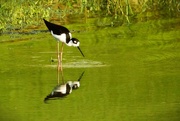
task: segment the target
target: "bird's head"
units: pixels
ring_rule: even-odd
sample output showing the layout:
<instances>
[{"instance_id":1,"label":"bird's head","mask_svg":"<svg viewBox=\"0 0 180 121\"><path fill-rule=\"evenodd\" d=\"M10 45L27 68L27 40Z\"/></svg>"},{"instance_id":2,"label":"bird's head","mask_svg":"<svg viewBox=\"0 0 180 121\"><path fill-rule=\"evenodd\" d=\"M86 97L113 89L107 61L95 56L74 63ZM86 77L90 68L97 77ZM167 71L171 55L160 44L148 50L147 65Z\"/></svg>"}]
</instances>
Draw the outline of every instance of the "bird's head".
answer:
<instances>
[{"instance_id":1,"label":"bird's head","mask_svg":"<svg viewBox=\"0 0 180 121\"><path fill-rule=\"evenodd\" d=\"M74 81L73 84L72 89L76 89L80 87L80 82L78 81Z\"/></svg>"},{"instance_id":2,"label":"bird's head","mask_svg":"<svg viewBox=\"0 0 180 121\"><path fill-rule=\"evenodd\" d=\"M81 50L79 46L80 45L80 41L76 38L72 38L69 42L68 45L71 46L77 47L83 56L84 58L84 55Z\"/></svg>"},{"instance_id":3,"label":"bird's head","mask_svg":"<svg viewBox=\"0 0 180 121\"><path fill-rule=\"evenodd\" d=\"M70 41L71 45L75 47L79 47L80 43L80 41L76 38L72 38Z\"/></svg>"}]
</instances>

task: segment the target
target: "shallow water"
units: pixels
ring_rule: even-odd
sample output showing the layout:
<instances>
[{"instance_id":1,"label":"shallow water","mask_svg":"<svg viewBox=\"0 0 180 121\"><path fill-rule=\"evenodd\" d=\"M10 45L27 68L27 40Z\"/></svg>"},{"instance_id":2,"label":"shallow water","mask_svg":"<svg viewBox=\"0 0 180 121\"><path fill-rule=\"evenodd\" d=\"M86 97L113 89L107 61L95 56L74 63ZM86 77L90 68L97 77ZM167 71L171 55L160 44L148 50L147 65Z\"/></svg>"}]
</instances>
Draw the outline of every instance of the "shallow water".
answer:
<instances>
[{"instance_id":1,"label":"shallow water","mask_svg":"<svg viewBox=\"0 0 180 121\"><path fill-rule=\"evenodd\" d=\"M177 20L164 20L160 21L154 21L127 26L117 27L106 27L91 29L78 33L74 32L72 36L79 38L81 42L81 48L85 56L84 59L76 48L65 46L63 56L63 69L65 81L72 80L77 80L80 74L85 70L85 73L81 80L81 87L73 92L65 98L54 100L49 100L48 103L44 103L44 99L57 84L56 60L56 43L50 33L40 33L33 35L18 35L18 38L6 39L7 35L1 36L1 41L0 46L1 50L0 61L0 90L1 100L0 98L1 121L22 121L27 120L32 121L42 121L49 120L54 121L58 120L99 121L151 121L179 121L180 105L180 82L179 84L180 77L179 72L180 51L179 47L180 37L180 31ZM70 29L74 27L78 30L82 30L83 26L68 25ZM55 62L50 61L54 58ZM15 39L12 41L7 41ZM2 43L5 39L6 41Z\"/></svg>"}]
</instances>

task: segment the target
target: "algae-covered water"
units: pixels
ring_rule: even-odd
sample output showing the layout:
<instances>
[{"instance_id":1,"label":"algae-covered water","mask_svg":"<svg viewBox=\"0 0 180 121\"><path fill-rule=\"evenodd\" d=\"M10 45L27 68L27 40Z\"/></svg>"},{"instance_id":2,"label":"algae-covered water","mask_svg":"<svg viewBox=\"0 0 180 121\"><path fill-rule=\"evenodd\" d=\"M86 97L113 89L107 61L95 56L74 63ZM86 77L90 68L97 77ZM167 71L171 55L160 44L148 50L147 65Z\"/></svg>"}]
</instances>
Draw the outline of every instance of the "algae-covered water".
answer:
<instances>
[{"instance_id":1,"label":"algae-covered water","mask_svg":"<svg viewBox=\"0 0 180 121\"><path fill-rule=\"evenodd\" d=\"M71 24L66 26L71 30L74 30L72 34L80 40L80 46L85 56L84 58L76 48L64 46L63 63L64 81L77 80L83 71L85 71L84 75L81 80L81 85L79 89L74 91L65 98L50 100L45 104L43 100L57 84L57 76L56 61L52 62L52 59L56 60L56 42L49 32L38 32L34 34L9 34L1 35L0 46L0 112L1 110L0 119L2 121L55 121L59 120L64 121L148 121L180 121L180 71L180 53L180 31L179 20L171 19L167 20L161 20L145 22L129 25L125 25L117 27L97 27L90 24Z\"/></svg>"}]
</instances>

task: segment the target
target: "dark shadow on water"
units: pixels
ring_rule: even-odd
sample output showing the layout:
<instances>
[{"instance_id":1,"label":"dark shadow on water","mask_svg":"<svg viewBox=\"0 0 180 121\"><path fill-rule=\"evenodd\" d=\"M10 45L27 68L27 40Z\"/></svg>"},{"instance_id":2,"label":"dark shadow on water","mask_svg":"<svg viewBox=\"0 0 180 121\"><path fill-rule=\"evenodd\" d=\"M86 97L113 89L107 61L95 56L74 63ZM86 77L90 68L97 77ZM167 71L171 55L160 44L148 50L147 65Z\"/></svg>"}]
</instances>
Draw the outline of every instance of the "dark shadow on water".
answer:
<instances>
[{"instance_id":1,"label":"dark shadow on water","mask_svg":"<svg viewBox=\"0 0 180 121\"><path fill-rule=\"evenodd\" d=\"M71 94L73 90L75 90L79 88L80 86L80 81L83 76L85 72L84 70L79 77L78 80L74 81L68 81L65 83L59 84L55 86L51 93L47 95L44 99L44 101L46 104L48 100L54 100L61 99L67 97L67 95Z\"/></svg>"}]
</instances>

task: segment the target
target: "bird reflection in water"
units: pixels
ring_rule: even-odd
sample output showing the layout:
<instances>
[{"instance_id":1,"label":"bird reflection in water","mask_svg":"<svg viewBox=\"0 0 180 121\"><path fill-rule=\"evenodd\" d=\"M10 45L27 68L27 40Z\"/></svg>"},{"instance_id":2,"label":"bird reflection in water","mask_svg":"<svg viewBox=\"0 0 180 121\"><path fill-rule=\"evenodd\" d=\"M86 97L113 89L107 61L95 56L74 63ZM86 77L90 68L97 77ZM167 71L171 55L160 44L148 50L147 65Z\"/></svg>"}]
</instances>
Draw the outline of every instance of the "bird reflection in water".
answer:
<instances>
[{"instance_id":1,"label":"bird reflection in water","mask_svg":"<svg viewBox=\"0 0 180 121\"><path fill-rule=\"evenodd\" d=\"M60 98L65 97L73 92L71 91L77 89L80 87L80 81L82 77L83 76L85 71L83 72L82 73L77 81L67 81L66 83L60 84L59 84L56 86L55 87L52 92L48 95L46 97L44 100L45 103L46 101L52 99L56 99Z\"/></svg>"}]
</instances>

